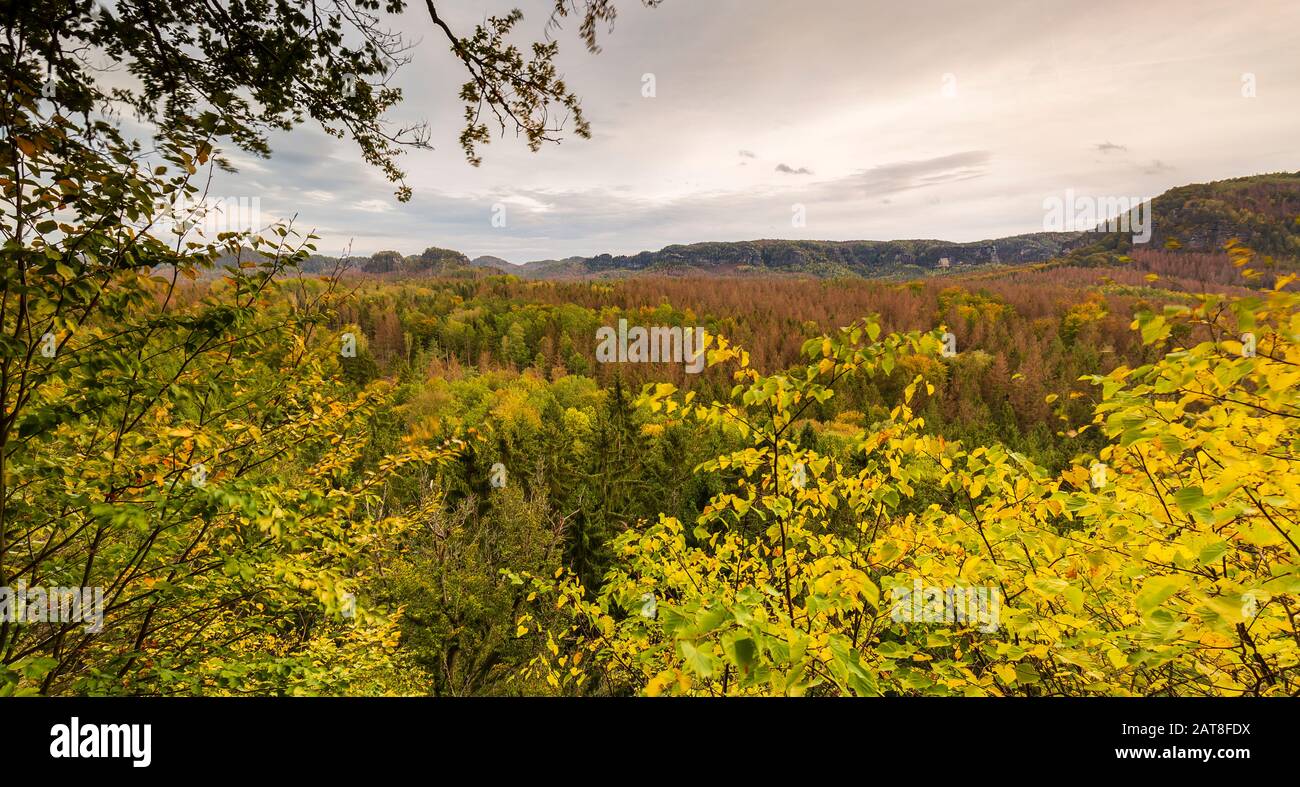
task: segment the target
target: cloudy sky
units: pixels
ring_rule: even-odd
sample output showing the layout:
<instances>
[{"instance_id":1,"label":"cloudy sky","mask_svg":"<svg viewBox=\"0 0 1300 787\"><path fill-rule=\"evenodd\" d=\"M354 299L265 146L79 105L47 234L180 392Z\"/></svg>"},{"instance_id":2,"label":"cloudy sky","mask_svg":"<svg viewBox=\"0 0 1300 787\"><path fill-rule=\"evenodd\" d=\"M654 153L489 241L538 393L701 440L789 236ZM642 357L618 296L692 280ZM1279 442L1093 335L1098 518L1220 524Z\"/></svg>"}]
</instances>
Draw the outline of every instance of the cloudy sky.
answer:
<instances>
[{"instance_id":1,"label":"cloudy sky","mask_svg":"<svg viewBox=\"0 0 1300 787\"><path fill-rule=\"evenodd\" d=\"M455 96L465 77L418 2L393 24L418 44L394 81L406 94L394 121L428 120L435 149L402 156L415 197L403 205L380 174L362 163L350 142L331 139L310 125L274 138L271 160L234 156L241 172L216 184L223 195L259 197L264 215L289 216L321 234L320 252L366 254L389 248L414 254L431 244L518 261L657 249L673 243L764 238L977 240L1043 229L1044 199L1068 190L1098 196L1150 197L1174 185L1300 168L1300 5L1294 0L999 0L987 3L950 0L665 0L654 10L626 0L600 54L587 53L571 25L559 31L561 69L593 126L592 140L571 138L532 154L512 133L484 147L482 167L468 166L457 143L462 112ZM463 34L487 14L522 8L519 41L544 34L550 0L441 1L440 12ZM505 205L505 227L491 224L496 205ZM805 226L791 226L796 204L804 206ZM653 74L654 97L642 95L646 74Z\"/></svg>"}]
</instances>

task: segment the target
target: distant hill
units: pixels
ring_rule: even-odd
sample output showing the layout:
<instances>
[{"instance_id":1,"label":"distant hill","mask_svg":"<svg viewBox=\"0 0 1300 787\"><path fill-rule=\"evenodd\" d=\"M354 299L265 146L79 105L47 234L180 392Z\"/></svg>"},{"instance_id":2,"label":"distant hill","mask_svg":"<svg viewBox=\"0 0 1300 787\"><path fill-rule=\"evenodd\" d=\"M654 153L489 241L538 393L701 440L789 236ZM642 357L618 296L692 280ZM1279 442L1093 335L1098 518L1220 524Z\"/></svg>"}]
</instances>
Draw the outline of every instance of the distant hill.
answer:
<instances>
[{"instance_id":1,"label":"distant hill","mask_svg":"<svg viewBox=\"0 0 1300 787\"><path fill-rule=\"evenodd\" d=\"M395 274L405 276L431 276L461 278L476 278L491 273L474 267L466 255L458 251L436 247L428 247L421 254L404 257L396 251L380 251L361 261L360 272L374 274Z\"/></svg>"},{"instance_id":2,"label":"distant hill","mask_svg":"<svg viewBox=\"0 0 1300 787\"><path fill-rule=\"evenodd\" d=\"M532 261L516 267L514 272L526 278L555 278L578 277L590 275L591 271L587 264L589 258L574 256L569 258Z\"/></svg>"},{"instance_id":3,"label":"distant hill","mask_svg":"<svg viewBox=\"0 0 1300 787\"><path fill-rule=\"evenodd\" d=\"M1300 172L1259 175L1173 188L1154 199L1151 242L1135 248L1129 233L1096 232L1043 232L965 243L936 240L830 241L768 239L736 242L707 242L677 245L631 255L603 255L534 261L519 266L489 254L470 259L461 252L432 246L412 257L391 250L352 260L352 269L379 275L472 278L508 274L531 279L610 278L640 275L857 277L866 278L915 278L939 273L975 270L981 267L1056 260L1076 264L1112 264L1118 257L1138 251L1214 254L1235 237L1262 255L1271 255L1288 268L1300 263ZM332 271L336 258L314 256L302 267L309 271Z\"/></svg>"},{"instance_id":4,"label":"distant hill","mask_svg":"<svg viewBox=\"0 0 1300 787\"><path fill-rule=\"evenodd\" d=\"M744 242L676 245L634 255L582 257L531 262L515 270L529 278L612 277L646 274L673 275L753 275L780 274L824 277L909 278L944 270L959 270L995 264L1016 264L1060 258L1101 262L1133 251L1132 234L1099 231L1062 233L1043 232L969 243L958 243L936 240L832 241L761 240ZM1227 242L1235 237L1259 253L1294 263L1300 259L1300 172L1259 175L1174 188L1153 199L1152 238L1143 248L1202 253L1219 253Z\"/></svg>"},{"instance_id":5,"label":"distant hill","mask_svg":"<svg viewBox=\"0 0 1300 787\"><path fill-rule=\"evenodd\" d=\"M484 255L471 259L470 263L473 267L493 269L506 273L516 273L519 267L501 258L489 255Z\"/></svg>"},{"instance_id":6,"label":"distant hill","mask_svg":"<svg viewBox=\"0 0 1300 787\"><path fill-rule=\"evenodd\" d=\"M741 242L711 242L669 246L657 251L631 255L582 257L526 263L519 272L527 278L559 278L575 276L595 276L606 277L645 274L672 275L751 275L774 274L831 277L857 277L872 278L923 275L930 271L947 269L954 270L989 264L1017 264L1048 259L1078 244L1081 233L1037 233L966 243L933 240L854 241L761 240Z\"/></svg>"}]
</instances>

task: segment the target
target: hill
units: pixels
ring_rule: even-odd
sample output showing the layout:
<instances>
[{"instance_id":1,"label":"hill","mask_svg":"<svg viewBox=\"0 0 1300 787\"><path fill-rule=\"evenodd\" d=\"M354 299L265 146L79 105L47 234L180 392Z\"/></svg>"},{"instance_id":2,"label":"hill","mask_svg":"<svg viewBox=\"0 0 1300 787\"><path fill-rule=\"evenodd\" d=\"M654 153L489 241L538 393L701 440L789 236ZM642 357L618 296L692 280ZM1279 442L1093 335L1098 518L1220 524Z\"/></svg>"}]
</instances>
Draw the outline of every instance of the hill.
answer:
<instances>
[{"instance_id":1,"label":"hill","mask_svg":"<svg viewBox=\"0 0 1300 787\"><path fill-rule=\"evenodd\" d=\"M879 278L920 276L934 270L956 270L980 265L1024 263L1049 259L1078 244L1081 233L1037 233L966 243L934 240L852 241L815 241L767 239L742 242L709 242L669 246L654 252L614 256L606 254L593 257L527 263L519 271L527 278L559 278L577 276L613 277L643 274L670 275L796 275L826 278L843 277Z\"/></svg>"},{"instance_id":2,"label":"hill","mask_svg":"<svg viewBox=\"0 0 1300 787\"><path fill-rule=\"evenodd\" d=\"M1293 260L1300 258L1300 172L1243 177L1173 188L1154 200L1153 245L1174 247L1193 252L1217 252L1231 239L1236 238L1260 254Z\"/></svg>"},{"instance_id":3,"label":"hill","mask_svg":"<svg viewBox=\"0 0 1300 787\"><path fill-rule=\"evenodd\" d=\"M500 257L485 255L471 259L459 251L430 246L420 255L406 256L387 250L352 261L352 269L374 275L473 278L507 273L528 279L620 278L642 275L697 276L774 276L832 278L911 279L937 274L1059 260L1077 264L1113 264L1119 256L1169 254L1162 264L1176 268L1179 259L1201 262L1195 255L1221 255L1224 244L1235 238L1288 268L1300 261L1300 172L1250 176L1173 188L1154 199L1151 242L1135 246L1127 232L1040 232L972 242L955 242L930 239L833 241L768 239L734 242L705 242L671 246L630 255L602 255L541 260L515 265ZM310 271L331 271L336 259L314 255L303 268Z\"/></svg>"},{"instance_id":4,"label":"hill","mask_svg":"<svg viewBox=\"0 0 1300 787\"><path fill-rule=\"evenodd\" d=\"M476 268L485 268L490 269L504 273L516 273L519 267L499 257L488 255L483 255L470 260L470 265Z\"/></svg>"}]
</instances>

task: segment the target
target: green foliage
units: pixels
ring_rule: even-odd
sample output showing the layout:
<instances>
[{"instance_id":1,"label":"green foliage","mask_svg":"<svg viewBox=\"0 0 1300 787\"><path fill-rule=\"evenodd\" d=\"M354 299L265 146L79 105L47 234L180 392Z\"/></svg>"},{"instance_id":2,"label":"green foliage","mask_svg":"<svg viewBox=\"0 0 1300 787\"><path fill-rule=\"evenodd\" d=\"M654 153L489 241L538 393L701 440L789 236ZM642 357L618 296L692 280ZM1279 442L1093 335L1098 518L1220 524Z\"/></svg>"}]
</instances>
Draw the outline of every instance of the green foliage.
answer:
<instances>
[{"instance_id":1,"label":"green foliage","mask_svg":"<svg viewBox=\"0 0 1300 787\"><path fill-rule=\"evenodd\" d=\"M543 685L516 685L516 666L536 655L536 644L517 636L519 616L527 591L501 573L508 569L551 575L559 566L564 522L550 511L543 495L536 493L526 499L520 484L490 491L494 501L483 516L470 499L448 512L439 498L430 496L419 515L420 526L405 535L383 589L392 604L404 606L402 650L430 677L429 694L460 696L544 691Z\"/></svg>"},{"instance_id":2,"label":"green foliage","mask_svg":"<svg viewBox=\"0 0 1300 787\"><path fill-rule=\"evenodd\" d=\"M1296 525L1300 493L1291 471L1299 453L1292 424L1299 417L1300 301L1283 283L1265 298L1228 301L1212 296L1133 321L1157 347L1174 324L1209 337L1195 345L1168 348L1156 363L1089 377L1102 394L1087 428L1104 433L1105 444L1090 467L1087 458L1055 475L997 444L971 448L927 434L910 403L931 385L917 375L887 420L858 433L854 466L796 445L787 431L809 404L829 398L837 381L849 375L879 376L907 356L936 354L940 334L883 335L872 320L804 344L812 363L805 370L765 377L750 368L747 354L718 337L708 360L735 368L731 400L704 405L670 385L648 386L643 401L651 410L741 432L751 445L700 465L699 473L741 472L689 527L671 516L621 535L613 545L620 559L593 600L576 578L529 577L532 587L572 614L571 622L547 635L563 641L564 662L543 653L524 670L570 691L704 694L1166 695L1292 695L1300 685L1295 613L1300 571ZM907 590L916 587L985 588L1001 600L998 616L948 620L910 616ZM1246 327L1258 334L1259 354L1243 353L1236 336Z\"/></svg>"},{"instance_id":3,"label":"green foliage","mask_svg":"<svg viewBox=\"0 0 1300 787\"><path fill-rule=\"evenodd\" d=\"M2 108L7 137L0 166L5 209L0 366L0 586L100 588L104 599L102 630L86 621L6 620L0 624L4 693L366 693L408 690L389 668L396 639L396 616L353 600L367 583L374 549L409 524L399 515L370 513L377 489L399 468L447 461L455 445L370 454L371 421L391 403L392 386L384 381L358 388L348 385L336 335L325 330L339 297L333 282L308 282L289 275L314 247L283 225L263 237L228 231L211 238L178 220L171 206L199 195L198 170L215 159L206 135L223 131L207 114L164 130L156 142L154 167L108 123L91 120L79 125L44 102L29 82L16 81ZM69 34L99 41L122 21L104 16ZM72 84L75 101L94 102L93 83ZM190 282L225 261L219 279ZM237 118L246 108L231 96L224 107ZM189 105L178 95L172 112L183 113ZM85 20L74 14L59 23L79 25Z\"/></svg>"}]
</instances>

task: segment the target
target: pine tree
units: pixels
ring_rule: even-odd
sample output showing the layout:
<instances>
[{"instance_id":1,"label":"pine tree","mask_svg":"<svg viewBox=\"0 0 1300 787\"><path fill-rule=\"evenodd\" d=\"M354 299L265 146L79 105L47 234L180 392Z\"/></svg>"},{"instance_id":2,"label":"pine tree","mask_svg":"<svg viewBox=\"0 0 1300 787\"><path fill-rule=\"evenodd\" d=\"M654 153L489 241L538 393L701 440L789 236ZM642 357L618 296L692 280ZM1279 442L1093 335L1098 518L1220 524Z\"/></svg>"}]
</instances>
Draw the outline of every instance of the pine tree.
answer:
<instances>
[{"instance_id":1,"label":"pine tree","mask_svg":"<svg viewBox=\"0 0 1300 787\"><path fill-rule=\"evenodd\" d=\"M566 548L566 564L593 590L599 587L605 570L609 564L608 542L619 532L635 524L638 513L647 510L641 503L651 488L645 478L646 445L633 420L633 408L624 390L621 378L616 378L597 422L579 502L581 507L570 528Z\"/></svg>"}]
</instances>

